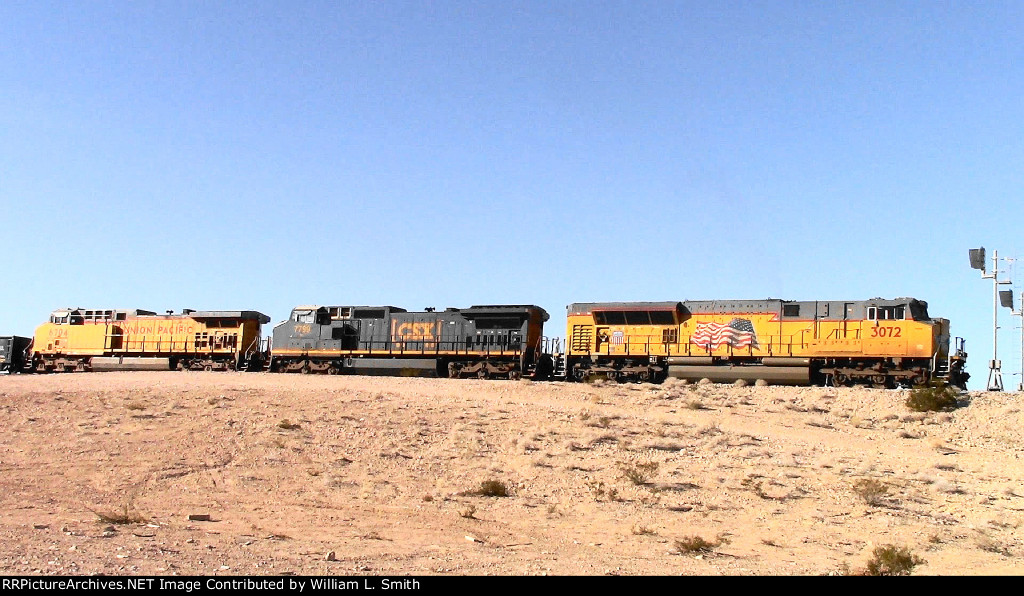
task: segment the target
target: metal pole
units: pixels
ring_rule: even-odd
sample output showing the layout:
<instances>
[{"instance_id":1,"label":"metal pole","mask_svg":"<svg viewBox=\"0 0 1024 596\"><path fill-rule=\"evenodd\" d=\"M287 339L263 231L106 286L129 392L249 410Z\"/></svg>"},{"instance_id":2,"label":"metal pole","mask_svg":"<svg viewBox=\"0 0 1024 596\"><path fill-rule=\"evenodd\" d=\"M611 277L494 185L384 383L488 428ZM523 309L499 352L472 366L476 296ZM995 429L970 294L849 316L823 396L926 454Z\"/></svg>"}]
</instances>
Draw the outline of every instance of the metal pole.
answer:
<instances>
[{"instance_id":1,"label":"metal pole","mask_svg":"<svg viewBox=\"0 0 1024 596\"><path fill-rule=\"evenodd\" d=\"M992 275L994 287L993 300L993 357L990 363L990 372L987 390L992 391L1003 391L1003 386L1000 368L1001 364L997 355L998 324L997 319L999 302L998 297L998 253L995 249L993 252L993 268Z\"/></svg>"},{"instance_id":2,"label":"metal pole","mask_svg":"<svg viewBox=\"0 0 1024 596\"><path fill-rule=\"evenodd\" d=\"M1020 381L1018 385L1018 392L1024 391L1024 290L1022 290L1020 298L1018 315L1020 319L1021 327L1021 374Z\"/></svg>"}]
</instances>

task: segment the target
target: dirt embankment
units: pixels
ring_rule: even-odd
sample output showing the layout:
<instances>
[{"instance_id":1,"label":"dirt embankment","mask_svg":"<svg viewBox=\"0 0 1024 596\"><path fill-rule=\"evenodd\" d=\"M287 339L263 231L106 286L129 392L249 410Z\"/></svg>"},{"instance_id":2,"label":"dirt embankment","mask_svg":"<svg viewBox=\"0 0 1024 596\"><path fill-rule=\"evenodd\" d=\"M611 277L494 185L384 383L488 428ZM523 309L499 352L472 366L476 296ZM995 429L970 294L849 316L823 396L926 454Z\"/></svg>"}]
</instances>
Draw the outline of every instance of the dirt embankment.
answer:
<instances>
[{"instance_id":1,"label":"dirt embankment","mask_svg":"<svg viewBox=\"0 0 1024 596\"><path fill-rule=\"evenodd\" d=\"M877 545L903 546L922 560L914 574L1019 574L1024 568L1020 526L1024 520L1024 423L1019 394L971 393L953 413L918 414L905 408L906 391L701 385L611 385L226 373L132 373L0 376L0 401L8 427L0 442L0 574L232 575L567 574L826 574L863 569Z\"/></svg>"}]
</instances>

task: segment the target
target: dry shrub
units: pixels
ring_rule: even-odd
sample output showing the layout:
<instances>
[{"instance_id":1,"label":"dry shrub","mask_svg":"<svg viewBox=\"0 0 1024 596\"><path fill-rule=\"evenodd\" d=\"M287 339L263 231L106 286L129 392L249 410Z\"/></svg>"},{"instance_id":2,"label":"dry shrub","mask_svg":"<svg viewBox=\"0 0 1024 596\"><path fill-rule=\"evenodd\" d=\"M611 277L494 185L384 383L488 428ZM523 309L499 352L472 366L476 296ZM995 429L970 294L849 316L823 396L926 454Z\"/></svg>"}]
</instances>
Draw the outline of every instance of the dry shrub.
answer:
<instances>
[{"instance_id":1,"label":"dry shrub","mask_svg":"<svg viewBox=\"0 0 1024 596\"><path fill-rule=\"evenodd\" d=\"M593 481L587 484L593 493L595 498L599 500L606 498L610 501L619 501L618 489L613 487L607 487L603 482Z\"/></svg>"},{"instance_id":2,"label":"dry shrub","mask_svg":"<svg viewBox=\"0 0 1024 596\"><path fill-rule=\"evenodd\" d=\"M498 480L487 480L482 482L480 488L474 493L480 496L491 497L509 497L510 493L506 484Z\"/></svg>"},{"instance_id":3,"label":"dry shrub","mask_svg":"<svg viewBox=\"0 0 1024 596\"><path fill-rule=\"evenodd\" d=\"M123 509L119 510L101 511L90 509L90 511L96 515L100 521L104 523L122 525L147 523L148 519L139 513L134 507L133 500L130 500L124 504Z\"/></svg>"},{"instance_id":4,"label":"dry shrub","mask_svg":"<svg viewBox=\"0 0 1024 596\"><path fill-rule=\"evenodd\" d=\"M868 562L863 575L874 576L902 576L909 575L917 565L927 562L915 555L907 547L898 547L894 545L884 545L874 548L872 559Z\"/></svg>"},{"instance_id":5,"label":"dry shrub","mask_svg":"<svg viewBox=\"0 0 1024 596\"><path fill-rule=\"evenodd\" d=\"M864 499L866 503L872 506L881 506L885 504L885 498L888 493L888 486L878 480L869 478L858 480L854 485L854 492Z\"/></svg>"},{"instance_id":6,"label":"dry shrub","mask_svg":"<svg viewBox=\"0 0 1024 596\"><path fill-rule=\"evenodd\" d=\"M905 403L907 407L916 412L926 412L949 411L955 409L958 405L957 399L961 391L950 385L940 382L933 382L926 386L919 386L912 390Z\"/></svg>"},{"instance_id":7,"label":"dry shrub","mask_svg":"<svg viewBox=\"0 0 1024 596\"><path fill-rule=\"evenodd\" d=\"M680 538L674 541L674 546L677 553L682 554L707 553L711 552L716 548L728 542L724 537L720 536L713 541L709 541L698 535L691 535Z\"/></svg>"},{"instance_id":8,"label":"dry shrub","mask_svg":"<svg viewBox=\"0 0 1024 596\"><path fill-rule=\"evenodd\" d=\"M658 462L647 462L641 463L620 464L624 477L635 485L644 485L648 484L651 478L656 472L659 466Z\"/></svg>"}]
</instances>

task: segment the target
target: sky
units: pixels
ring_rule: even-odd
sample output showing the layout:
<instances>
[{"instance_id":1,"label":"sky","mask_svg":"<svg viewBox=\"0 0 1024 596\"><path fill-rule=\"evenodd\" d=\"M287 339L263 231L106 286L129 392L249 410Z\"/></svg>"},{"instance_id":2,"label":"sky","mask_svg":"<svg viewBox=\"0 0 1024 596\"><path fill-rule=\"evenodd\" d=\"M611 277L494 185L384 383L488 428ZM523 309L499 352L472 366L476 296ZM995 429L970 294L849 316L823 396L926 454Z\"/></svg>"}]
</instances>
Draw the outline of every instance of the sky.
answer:
<instances>
[{"instance_id":1,"label":"sky","mask_svg":"<svg viewBox=\"0 0 1024 596\"><path fill-rule=\"evenodd\" d=\"M927 301L932 316L951 319L952 334L966 338L972 389L984 389L993 352L993 282L969 267L969 248L996 250L1019 309L1024 267L1021 230L1024 146L1024 3L1017 1L696 2L500 1L55 2L10 0L0 3L0 240L5 248L0 334L31 335L55 308L252 309L281 322L297 304L387 304L415 310L488 304L536 304L550 311L547 335L565 336L565 307L572 302L722 299L854 300L911 296ZM998 346L1006 388L1020 384L1020 318L1000 308Z\"/></svg>"}]
</instances>

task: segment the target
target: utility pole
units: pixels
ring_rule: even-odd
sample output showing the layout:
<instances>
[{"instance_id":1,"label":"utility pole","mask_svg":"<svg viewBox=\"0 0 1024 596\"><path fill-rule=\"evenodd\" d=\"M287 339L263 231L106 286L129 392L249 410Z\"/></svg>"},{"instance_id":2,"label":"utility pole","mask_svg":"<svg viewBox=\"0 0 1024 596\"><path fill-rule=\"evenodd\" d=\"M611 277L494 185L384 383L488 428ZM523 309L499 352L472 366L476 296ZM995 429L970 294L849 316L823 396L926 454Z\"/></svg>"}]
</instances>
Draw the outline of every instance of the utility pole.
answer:
<instances>
[{"instance_id":1,"label":"utility pole","mask_svg":"<svg viewBox=\"0 0 1024 596\"><path fill-rule=\"evenodd\" d=\"M998 268L998 252L993 250L993 270L991 274L986 273L985 258L985 249L982 247L978 249L970 249L969 254L972 268L982 270L982 279L993 279L993 356L989 364L990 369L987 388L990 391L1003 391L1003 385L1001 371L1001 362L998 358L997 352L998 330L999 285L1013 283L1009 280L999 280L997 276L1000 272Z\"/></svg>"},{"instance_id":2,"label":"utility pole","mask_svg":"<svg viewBox=\"0 0 1024 596\"><path fill-rule=\"evenodd\" d=\"M1015 310L1013 304L1013 294L1012 290L1000 291L1000 299L1002 306L1006 307L1011 309L1011 315L1021 318L1021 378L1016 391L1024 391L1024 290L1020 295L1020 308Z\"/></svg>"}]
</instances>

